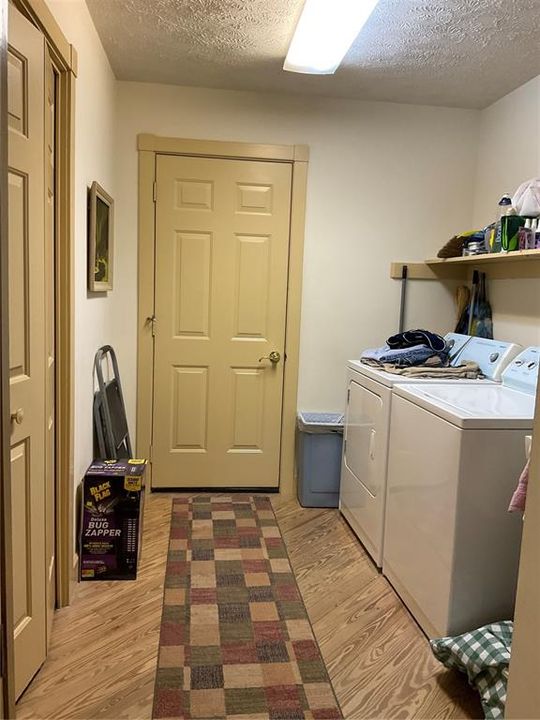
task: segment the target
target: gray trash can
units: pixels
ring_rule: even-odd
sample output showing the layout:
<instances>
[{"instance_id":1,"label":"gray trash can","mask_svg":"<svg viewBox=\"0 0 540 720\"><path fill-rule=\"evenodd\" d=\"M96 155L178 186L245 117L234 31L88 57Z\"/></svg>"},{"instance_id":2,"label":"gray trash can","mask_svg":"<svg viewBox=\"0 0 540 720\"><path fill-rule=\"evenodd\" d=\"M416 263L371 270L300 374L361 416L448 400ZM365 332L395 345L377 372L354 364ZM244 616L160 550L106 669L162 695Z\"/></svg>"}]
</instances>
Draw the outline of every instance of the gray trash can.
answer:
<instances>
[{"instance_id":1,"label":"gray trash can","mask_svg":"<svg viewBox=\"0 0 540 720\"><path fill-rule=\"evenodd\" d=\"M338 507L343 433L343 415L336 413L319 413L299 412L297 420L297 436L298 500L303 507Z\"/></svg>"}]
</instances>

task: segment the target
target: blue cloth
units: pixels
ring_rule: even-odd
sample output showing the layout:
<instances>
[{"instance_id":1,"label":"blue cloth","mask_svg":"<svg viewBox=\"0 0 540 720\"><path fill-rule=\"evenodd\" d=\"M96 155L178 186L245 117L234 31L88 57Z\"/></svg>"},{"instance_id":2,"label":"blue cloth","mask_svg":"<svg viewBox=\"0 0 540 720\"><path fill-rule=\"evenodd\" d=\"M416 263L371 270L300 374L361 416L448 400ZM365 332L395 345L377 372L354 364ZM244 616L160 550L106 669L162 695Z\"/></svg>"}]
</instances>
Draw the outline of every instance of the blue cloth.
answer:
<instances>
[{"instance_id":1,"label":"blue cloth","mask_svg":"<svg viewBox=\"0 0 540 720\"><path fill-rule=\"evenodd\" d=\"M430 358L436 355L442 355L442 353L437 352L425 345L418 345L410 347L398 349L391 349L387 343L383 347L374 349L365 350L361 355L361 359L374 360L383 363L390 363L399 366L412 366L421 365Z\"/></svg>"}]
</instances>

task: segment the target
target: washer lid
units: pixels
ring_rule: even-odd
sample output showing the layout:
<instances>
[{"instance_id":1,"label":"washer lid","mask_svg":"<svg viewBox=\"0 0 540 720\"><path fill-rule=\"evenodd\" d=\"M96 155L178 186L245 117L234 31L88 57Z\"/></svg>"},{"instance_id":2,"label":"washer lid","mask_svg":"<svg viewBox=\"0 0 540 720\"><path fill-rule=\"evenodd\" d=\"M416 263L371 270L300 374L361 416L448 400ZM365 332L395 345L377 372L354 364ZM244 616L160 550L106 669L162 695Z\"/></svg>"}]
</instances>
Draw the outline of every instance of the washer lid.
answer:
<instances>
[{"instance_id":1,"label":"washer lid","mask_svg":"<svg viewBox=\"0 0 540 720\"><path fill-rule=\"evenodd\" d=\"M392 387L399 382L411 382L411 378L403 378L402 376L387 372L366 364L358 360L349 360L347 363L347 368L353 370L369 378L374 381L378 382L387 387Z\"/></svg>"},{"instance_id":2,"label":"washer lid","mask_svg":"<svg viewBox=\"0 0 540 720\"><path fill-rule=\"evenodd\" d=\"M395 387L395 393L441 417L459 427L466 428L503 428L508 429L531 428L533 422L535 407L535 396L507 388L501 385L488 385L484 386L457 384L425 384L421 385L411 384L401 384Z\"/></svg>"}]
</instances>

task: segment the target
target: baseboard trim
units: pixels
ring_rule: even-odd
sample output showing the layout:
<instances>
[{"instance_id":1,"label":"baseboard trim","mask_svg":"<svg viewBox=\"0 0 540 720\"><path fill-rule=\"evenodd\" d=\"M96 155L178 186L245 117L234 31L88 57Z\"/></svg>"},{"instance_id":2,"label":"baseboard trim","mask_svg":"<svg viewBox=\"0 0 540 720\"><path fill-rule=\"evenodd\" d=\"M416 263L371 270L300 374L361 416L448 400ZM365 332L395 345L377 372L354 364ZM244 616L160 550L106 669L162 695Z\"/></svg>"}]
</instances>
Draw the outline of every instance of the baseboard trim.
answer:
<instances>
[{"instance_id":1,"label":"baseboard trim","mask_svg":"<svg viewBox=\"0 0 540 720\"><path fill-rule=\"evenodd\" d=\"M231 493L275 494L280 492L279 487L273 487L269 488L265 487L189 487L182 488L174 487L154 487L150 488L152 492L181 493L202 493L218 495L218 494Z\"/></svg>"}]
</instances>

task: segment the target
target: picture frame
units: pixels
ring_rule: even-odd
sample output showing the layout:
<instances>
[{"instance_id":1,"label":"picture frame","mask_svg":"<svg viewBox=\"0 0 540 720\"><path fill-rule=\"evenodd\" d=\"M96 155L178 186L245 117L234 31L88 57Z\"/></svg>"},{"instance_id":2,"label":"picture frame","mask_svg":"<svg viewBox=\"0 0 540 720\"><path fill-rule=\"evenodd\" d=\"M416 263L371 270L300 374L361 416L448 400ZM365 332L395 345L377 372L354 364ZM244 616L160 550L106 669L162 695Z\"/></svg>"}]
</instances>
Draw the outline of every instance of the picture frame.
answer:
<instances>
[{"instance_id":1,"label":"picture frame","mask_svg":"<svg viewBox=\"0 0 540 720\"><path fill-rule=\"evenodd\" d=\"M88 212L88 288L90 292L106 292L113 289L114 252L114 199L94 180L89 191Z\"/></svg>"}]
</instances>

